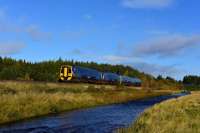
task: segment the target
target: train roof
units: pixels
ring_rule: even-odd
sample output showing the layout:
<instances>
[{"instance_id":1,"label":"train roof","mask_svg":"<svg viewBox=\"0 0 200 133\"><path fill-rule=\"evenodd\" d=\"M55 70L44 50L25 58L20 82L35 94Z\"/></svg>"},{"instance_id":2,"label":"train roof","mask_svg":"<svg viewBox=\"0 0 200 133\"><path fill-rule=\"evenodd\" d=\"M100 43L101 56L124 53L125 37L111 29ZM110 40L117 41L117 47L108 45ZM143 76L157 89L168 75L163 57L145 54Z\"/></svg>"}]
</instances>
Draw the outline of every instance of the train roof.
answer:
<instances>
[{"instance_id":1,"label":"train roof","mask_svg":"<svg viewBox=\"0 0 200 133\"><path fill-rule=\"evenodd\" d=\"M101 73L103 74L117 76L121 76L122 79L129 81L140 83L142 82L139 78L135 77L131 77L127 76L119 75L115 73L107 72L101 72L95 69L85 67L79 66L73 66L74 69L80 69L90 71Z\"/></svg>"},{"instance_id":2,"label":"train roof","mask_svg":"<svg viewBox=\"0 0 200 133\"><path fill-rule=\"evenodd\" d=\"M131 81L134 82L141 83L141 80L138 78L134 77L122 76L121 76L123 80Z\"/></svg>"}]
</instances>

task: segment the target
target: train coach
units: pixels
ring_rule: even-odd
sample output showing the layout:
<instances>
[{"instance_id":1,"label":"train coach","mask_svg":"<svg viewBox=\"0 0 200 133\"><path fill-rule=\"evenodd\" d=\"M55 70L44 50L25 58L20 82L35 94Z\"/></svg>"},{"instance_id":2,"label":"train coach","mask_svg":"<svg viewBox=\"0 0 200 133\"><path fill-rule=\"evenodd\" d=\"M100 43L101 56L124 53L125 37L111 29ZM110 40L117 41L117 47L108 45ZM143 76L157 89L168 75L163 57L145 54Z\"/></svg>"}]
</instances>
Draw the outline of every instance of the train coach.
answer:
<instances>
[{"instance_id":1,"label":"train coach","mask_svg":"<svg viewBox=\"0 0 200 133\"><path fill-rule=\"evenodd\" d=\"M59 81L64 82L85 82L90 83L107 84L121 84L129 86L131 85L134 86L141 86L141 82L142 83L140 79L126 76L119 75L114 73L108 73L100 72L94 69L87 68L78 66L74 66L62 65L60 69Z\"/></svg>"}]
</instances>

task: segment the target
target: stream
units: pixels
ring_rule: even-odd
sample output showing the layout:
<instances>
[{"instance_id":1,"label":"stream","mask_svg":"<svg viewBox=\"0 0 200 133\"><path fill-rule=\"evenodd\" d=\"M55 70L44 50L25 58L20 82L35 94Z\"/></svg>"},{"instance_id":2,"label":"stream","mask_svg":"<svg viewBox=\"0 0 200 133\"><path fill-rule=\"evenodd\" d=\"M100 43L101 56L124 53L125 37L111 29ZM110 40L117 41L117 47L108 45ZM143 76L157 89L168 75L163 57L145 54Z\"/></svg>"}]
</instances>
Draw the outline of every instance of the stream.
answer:
<instances>
[{"instance_id":1,"label":"stream","mask_svg":"<svg viewBox=\"0 0 200 133\"><path fill-rule=\"evenodd\" d=\"M0 126L0 133L111 133L117 129L117 128L126 127L133 123L140 114L146 109L156 104L168 99L175 98L186 95L188 95L184 93L178 93L180 94L175 94L164 96L162 96L140 100L119 104L115 104L97 107L72 111L55 115L45 116L40 118L36 118L29 120L19 122Z\"/></svg>"}]
</instances>

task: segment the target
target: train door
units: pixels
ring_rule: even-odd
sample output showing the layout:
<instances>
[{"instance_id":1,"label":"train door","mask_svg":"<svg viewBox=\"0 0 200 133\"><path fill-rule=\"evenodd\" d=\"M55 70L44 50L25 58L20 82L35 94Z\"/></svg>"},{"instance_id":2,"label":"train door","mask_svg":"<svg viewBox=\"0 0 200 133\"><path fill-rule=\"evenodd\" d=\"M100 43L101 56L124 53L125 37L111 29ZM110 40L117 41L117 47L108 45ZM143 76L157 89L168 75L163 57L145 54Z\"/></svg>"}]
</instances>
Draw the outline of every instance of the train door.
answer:
<instances>
[{"instance_id":1,"label":"train door","mask_svg":"<svg viewBox=\"0 0 200 133\"><path fill-rule=\"evenodd\" d=\"M67 80L72 80L73 73L72 70L72 66L68 66L67 70L67 74L68 78Z\"/></svg>"}]
</instances>

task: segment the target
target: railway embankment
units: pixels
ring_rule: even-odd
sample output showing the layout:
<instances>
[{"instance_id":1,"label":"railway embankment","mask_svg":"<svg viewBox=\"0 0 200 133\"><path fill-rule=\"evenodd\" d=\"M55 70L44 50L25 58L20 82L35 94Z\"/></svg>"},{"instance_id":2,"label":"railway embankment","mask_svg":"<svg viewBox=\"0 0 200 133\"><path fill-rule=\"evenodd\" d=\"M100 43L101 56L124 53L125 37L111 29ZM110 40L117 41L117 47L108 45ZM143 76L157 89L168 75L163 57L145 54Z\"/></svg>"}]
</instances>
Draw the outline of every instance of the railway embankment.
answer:
<instances>
[{"instance_id":1,"label":"railway embankment","mask_svg":"<svg viewBox=\"0 0 200 133\"><path fill-rule=\"evenodd\" d=\"M117 132L130 133L136 132L139 133L199 133L200 131L200 92L195 91L190 95L189 95L175 99L169 100L162 103L156 105L151 108L146 110L130 127L123 129L121 129Z\"/></svg>"},{"instance_id":2,"label":"railway embankment","mask_svg":"<svg viewBox=\"0 0 200 133\"><path fill-rule=\"evenodd\" d=\"M129 101L151 97L169 94L175 92L168 90L162 90L164 91L158 90L150 91L139 89L139 90L133 87L116 86L106 85L77 84L68 83L68 84L63 83L61 84L57 83L33 82L28 82L6 81L0 81L0 124L7 123L30 118L67 111L83 108L94 107L94 106L110 104L117 103L121 103Z\"/></svg>"}]
</instances>

